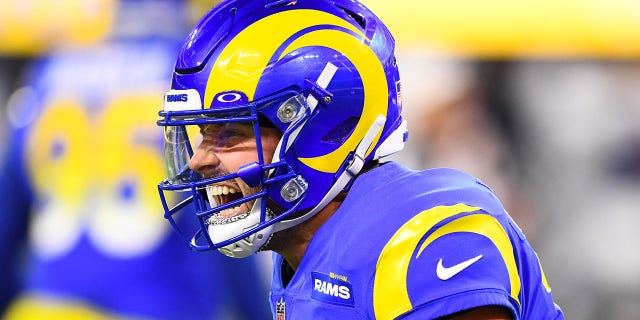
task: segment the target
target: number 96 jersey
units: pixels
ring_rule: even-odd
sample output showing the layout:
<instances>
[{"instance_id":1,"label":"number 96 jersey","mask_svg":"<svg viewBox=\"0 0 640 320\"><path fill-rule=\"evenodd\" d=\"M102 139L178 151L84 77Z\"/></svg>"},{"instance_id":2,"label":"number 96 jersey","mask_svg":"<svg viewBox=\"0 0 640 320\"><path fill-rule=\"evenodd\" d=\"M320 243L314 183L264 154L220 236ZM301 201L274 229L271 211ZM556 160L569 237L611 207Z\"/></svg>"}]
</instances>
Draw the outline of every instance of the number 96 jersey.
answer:
<instances>
[{"instance_id":1,"label":"number 96 jersey","mask_svg":"<svg viewBox=\"0 0 640 320\"><path fill-rule=\"evenodd\" d=\"M158 97L170 80L172 65L178 50L178 42L156 38L143 40L121 39L85 49L61 52L36 62L28 79L28 85L14 95L20 102L10 108L11 127L15 128L0 175L3 185L14 186L3 191L0 208L4 218L31 216L29 228L29 260L26 264L26 294L9 312L17 318L38 318L28 312L42 307L41 298L74 302L68 310L89 309L103 311L116 316L172 319L209 318L229 311L223 305L233 306L233 301L246 302L246 296L260 294L253 291L234 297L228 293L248 288L259 290L256 260L230 261L218 254L198 254L183 246L162 215L156 184L164 175L162 129L155 125ZM266 304L237 307L248 318L261 318L268 309ZM201 279L187 269L207 269L214 277ZM243 286L242 281L252 282L251 286Z\"/></svg>"},{"instance_id":2,"label":"number 96 jersey","mask_svg":"<svg viewBox=\"0 0 640 320\"><path fill-rule=\"evenodd\" d=\"M280 255L274 255L274 271L271 297L272 309L276 319L434 319L480 306L495 305L509 309L515 319L564 319L562 311L554 304L550 289L536 255L521 232L490 189L473 177L452 169L434 169L423 171L413 171L394 163L387 163L358 177L344 201L335 213L318 231L312 239L295 274Z\"/></svg>"}]
</instances>

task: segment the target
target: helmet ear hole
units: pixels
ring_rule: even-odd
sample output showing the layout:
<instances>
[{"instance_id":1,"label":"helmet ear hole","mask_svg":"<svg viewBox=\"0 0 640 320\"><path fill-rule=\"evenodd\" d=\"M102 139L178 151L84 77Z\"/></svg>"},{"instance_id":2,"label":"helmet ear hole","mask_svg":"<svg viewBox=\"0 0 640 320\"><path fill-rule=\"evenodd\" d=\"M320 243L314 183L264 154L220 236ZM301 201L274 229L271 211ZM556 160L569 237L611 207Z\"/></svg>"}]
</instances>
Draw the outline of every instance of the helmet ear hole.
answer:
<instances>
[{"instance_id":1,"label":"helmet ear hole","mask_svg":"<svg viewBox=\"0 0 640 320\"><path fill-rule=\"evenodd\" d=\"M355 128L360 118L355 116L351 116L333 128L326 134L321 138L322 142L334 144L340 144L344 143L351 134Z\"/></svg>"}]
</instances>

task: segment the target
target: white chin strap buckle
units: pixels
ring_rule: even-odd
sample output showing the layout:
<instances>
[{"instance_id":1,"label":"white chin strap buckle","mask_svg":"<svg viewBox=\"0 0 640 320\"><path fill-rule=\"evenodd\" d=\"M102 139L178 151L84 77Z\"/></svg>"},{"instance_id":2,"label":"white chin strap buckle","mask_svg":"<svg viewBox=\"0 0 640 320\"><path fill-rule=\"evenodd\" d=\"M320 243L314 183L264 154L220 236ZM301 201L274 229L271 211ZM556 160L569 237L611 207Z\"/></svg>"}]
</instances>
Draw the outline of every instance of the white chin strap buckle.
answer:
<instances>
[{"instance_id":1,"label":"white chin strap buckle","mask_svg":"<svg viewBox=\"0 0 640 320\"><path fill-rule=\"evenodd\" d=\"M252 208L246 217L235 221L219 225L209 225L207 231L210 238L213 243L219 243L230 239L241 233L256 227L260 224L260 220L262 204L262 198L258 198L254 203ZM242 239L218 249L222 253L233 258L244 258L259 251L264 245L270 237L273 232L273 224ZM273 213L267 208L265 220L267 221L273 218Z\"/></svg>"}]
</instances>

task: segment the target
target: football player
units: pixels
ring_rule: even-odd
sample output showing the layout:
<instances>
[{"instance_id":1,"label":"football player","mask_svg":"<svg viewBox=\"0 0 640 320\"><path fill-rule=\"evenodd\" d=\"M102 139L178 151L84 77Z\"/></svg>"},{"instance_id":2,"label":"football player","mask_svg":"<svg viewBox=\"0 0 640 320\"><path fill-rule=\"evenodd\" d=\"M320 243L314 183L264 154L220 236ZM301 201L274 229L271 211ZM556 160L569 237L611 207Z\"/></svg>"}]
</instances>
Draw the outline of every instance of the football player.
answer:
<instances>
[{"instance_id":1,"label":"football player","mask_svg":"<svg viewBox=\"0 0 640 320\"><path fill-rule=\"evenodd\" d=\"M401 115L401 86L394 51L394 39L381 20L355 0L293 0L259 1L232 0L223 2L208 13L192 31L178 57L170 90L166 95L158 124L164 128L165 153L169 176L158 185L166 216L191 247L197 250L216 249L228 256L242 258L263 250L275 251L270 304L275 319L551 319L563 319L534 250L489 187L475 178L457 170L440 168L418 172L382 158L401 150L408 135L406 122ZM195 209L199 228L190 229L178 220ZM169 199L175 192L191 196L180 202Z\"/></svg>"},{"instance_id":2,"label":"football player","mask_svg":"<svg viewBox=\"0 0 640 320\"><path fill-rule=\"evenodd\" d=\"M27 85L14 94L9 114L11 137L0 171L0 180L6 187L0 195L0 208L3 228L1 252L3 264L17 273L14 279L23 280L21 293L8 309L3 319L103 319L126 318L150 319L260 319L269 316L266 279L260 278L261 265L256 258L238 265L221 256L201 255L185 250L176 235L162 217L155 184L163 175L162 130L153 123L157 112L158 96L166 90L174 60L187 30L182 1L133 0L120 3L118 26L110 39L97 45L59 50L36 61L25 80ZM17 255L25 260L4 260L9 248L20 249L20 241L28 239L28 252ZM17 233L19 222L26 223L29 216L28 236ZM193 268L209 271L205 277ZM264 300L246 298L263 294Z\"/></svg>"}]
</instances>

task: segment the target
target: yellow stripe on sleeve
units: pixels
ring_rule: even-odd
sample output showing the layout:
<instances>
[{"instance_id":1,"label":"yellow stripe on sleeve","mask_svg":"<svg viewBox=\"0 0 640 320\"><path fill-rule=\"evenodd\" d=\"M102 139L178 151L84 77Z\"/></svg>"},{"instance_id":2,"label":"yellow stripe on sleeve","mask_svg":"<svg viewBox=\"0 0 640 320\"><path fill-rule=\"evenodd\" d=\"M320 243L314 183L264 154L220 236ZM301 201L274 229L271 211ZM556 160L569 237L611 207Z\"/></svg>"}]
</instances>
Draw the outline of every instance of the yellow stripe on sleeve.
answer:
<instances>
[{"instance_id":1,"label":"yellow stripe on sleeve","mask_svg":"<svg viewBox=\"0 0 640 320\"><path fill-rule=\"evenodd\" d=\"M452 206L439 206L423 211L404 224L393 236L388 242L383 249L377 263L373 291L374 312L376 319L393 319L413 308L408 295L406 281L409 265L415 249L424 235L438 223L445 219L461 213L478 211L480 207L473 207L462 204L457 204Z\"/></svg>"},{"instance_id":2,"label":"yellow stripe on sleeve","mask_svg":"<svg viewBox=\"0 0 640 320\"><path fill-rule=\"evenodd\" d=\"M520 303L518 297L520 292L521 284L511 242L508 236L500 223L492 216L485 214L474 214L457 219L441 227L427 238L421 246L417 255L418 257L427 246L440 237L453 233L460 232L466 232L475 233L489 238L498 249L503 259L508 271L510 281L511 293L511 297Z\"/></svg>"}]
</instances>

